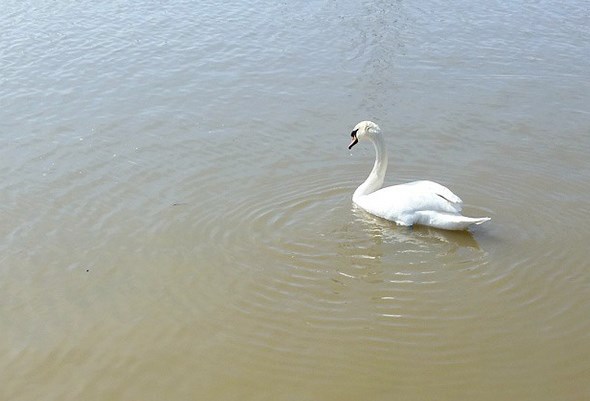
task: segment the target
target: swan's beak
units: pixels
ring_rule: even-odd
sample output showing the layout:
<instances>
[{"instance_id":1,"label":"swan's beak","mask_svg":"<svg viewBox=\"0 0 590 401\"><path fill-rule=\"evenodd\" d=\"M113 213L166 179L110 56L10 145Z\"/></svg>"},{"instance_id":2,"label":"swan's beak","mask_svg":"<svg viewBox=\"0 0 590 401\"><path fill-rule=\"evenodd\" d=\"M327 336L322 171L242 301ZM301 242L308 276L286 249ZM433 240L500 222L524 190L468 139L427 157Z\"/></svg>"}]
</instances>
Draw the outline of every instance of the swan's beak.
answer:
<instances>
[{"instance_id":1,"label":"swan's beak","mask_svg":"<svg viewBox=\"0 0 590 401\"><path fill-rule=\"evenodd\" d=\"M349 150L353 148L352 147L358 143L358 139L356 135L356 132L353 131L351 134L352 140L349 146L348 147Z\"/></svg>"}]
</instances>

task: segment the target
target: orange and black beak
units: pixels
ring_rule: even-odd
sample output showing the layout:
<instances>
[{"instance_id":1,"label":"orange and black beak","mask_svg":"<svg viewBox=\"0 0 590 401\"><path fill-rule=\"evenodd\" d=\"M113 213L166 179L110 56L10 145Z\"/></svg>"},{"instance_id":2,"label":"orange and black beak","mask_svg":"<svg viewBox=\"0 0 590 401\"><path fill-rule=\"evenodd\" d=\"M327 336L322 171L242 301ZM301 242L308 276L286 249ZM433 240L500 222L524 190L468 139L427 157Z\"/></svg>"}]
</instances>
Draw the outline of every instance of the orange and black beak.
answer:
<instances>
[{"instance_id":1,"label":"orange and black beak","mask_svg":"<svg viewBox=\"0 0 590 401\"><path fill-rule=\"evenodd\" d=\"M358 143L358 139L356 133L357 135L357 130L353 130L351 133L351 136L352 140L349 146L348 147L349 150L353 148L352 147Z\"/></svg>"}]
</instances>

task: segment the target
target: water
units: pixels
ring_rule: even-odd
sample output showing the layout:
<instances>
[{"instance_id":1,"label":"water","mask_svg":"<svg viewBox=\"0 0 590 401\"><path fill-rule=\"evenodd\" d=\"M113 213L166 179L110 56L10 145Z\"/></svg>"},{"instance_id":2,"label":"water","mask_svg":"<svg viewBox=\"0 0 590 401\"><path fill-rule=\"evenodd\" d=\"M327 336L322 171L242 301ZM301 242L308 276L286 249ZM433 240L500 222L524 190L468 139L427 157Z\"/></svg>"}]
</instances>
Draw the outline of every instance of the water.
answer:
<instances>
[{"instance_id":1,"label":"water","mask_svg":"<svg viewBox=\"0 0 590 401\"><path fill-rule=\"evenodd\" d=\"M590 398L590 276L588 263L590 152L590 8L585 1L557 2L336 2L320 0L297 4L257 1L252 3L166 2L65 3L37 1L6 3L0 21L0 169L1 173L0 312L1 400L203 399L218 400L394 400L581 400ZM464 199L468 216L492 216L492 222L466 233L396 227L352 207L350 196L369 171L375 154L369 145L347 150L350 129L362 119L375 119L386 133L390 157L389 184L428 177L447 185Z\"/></svg>"}]
</instances>

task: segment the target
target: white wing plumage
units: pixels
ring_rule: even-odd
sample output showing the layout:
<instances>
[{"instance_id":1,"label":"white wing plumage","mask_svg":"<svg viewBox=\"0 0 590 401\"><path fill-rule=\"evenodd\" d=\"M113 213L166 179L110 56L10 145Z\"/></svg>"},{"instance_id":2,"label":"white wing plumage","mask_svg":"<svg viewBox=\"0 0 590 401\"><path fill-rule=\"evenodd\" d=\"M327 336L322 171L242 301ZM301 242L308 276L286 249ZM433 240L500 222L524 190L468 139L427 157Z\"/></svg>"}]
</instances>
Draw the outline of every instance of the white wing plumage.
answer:
<instances>
[{"instance_id":1,"label":"white wing plumage","mask_svg":"<svg viewBox=\"0 0 590 401\"><path fill-rule=\"evenodd\" d=\"M399 224L406 225L411 225L418 223L424 212L429 213L442 213L452 215L458 215L462 209L462 200L450 190L442 185L431 181L417 181L384 188L360 197L355 201L359 206L371 213L383 218L394 221Z\"/></svg>"}]
</instances>

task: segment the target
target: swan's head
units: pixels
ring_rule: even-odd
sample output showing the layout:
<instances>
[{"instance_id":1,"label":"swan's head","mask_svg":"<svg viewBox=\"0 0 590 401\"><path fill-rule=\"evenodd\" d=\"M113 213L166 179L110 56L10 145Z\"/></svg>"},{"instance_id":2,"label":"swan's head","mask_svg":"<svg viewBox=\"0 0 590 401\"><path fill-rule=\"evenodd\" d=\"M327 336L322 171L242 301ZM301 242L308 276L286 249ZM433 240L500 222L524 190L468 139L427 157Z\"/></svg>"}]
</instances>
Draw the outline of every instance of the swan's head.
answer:
<instances>
[{"instance_id":1,"label":"swan's head","mask_svg":"<svg viewBox=\"0 0 590 401\"><path fill-rule=\"evenodd\" d=\"M355 126L351 133L352 141L348 147L349 151L353 146L357 144L359 140L370 139L374 138L374 136L379 134L381 131L379 127L376 123L369 121L362 121Z\"/></svg>"}]
</instances>

